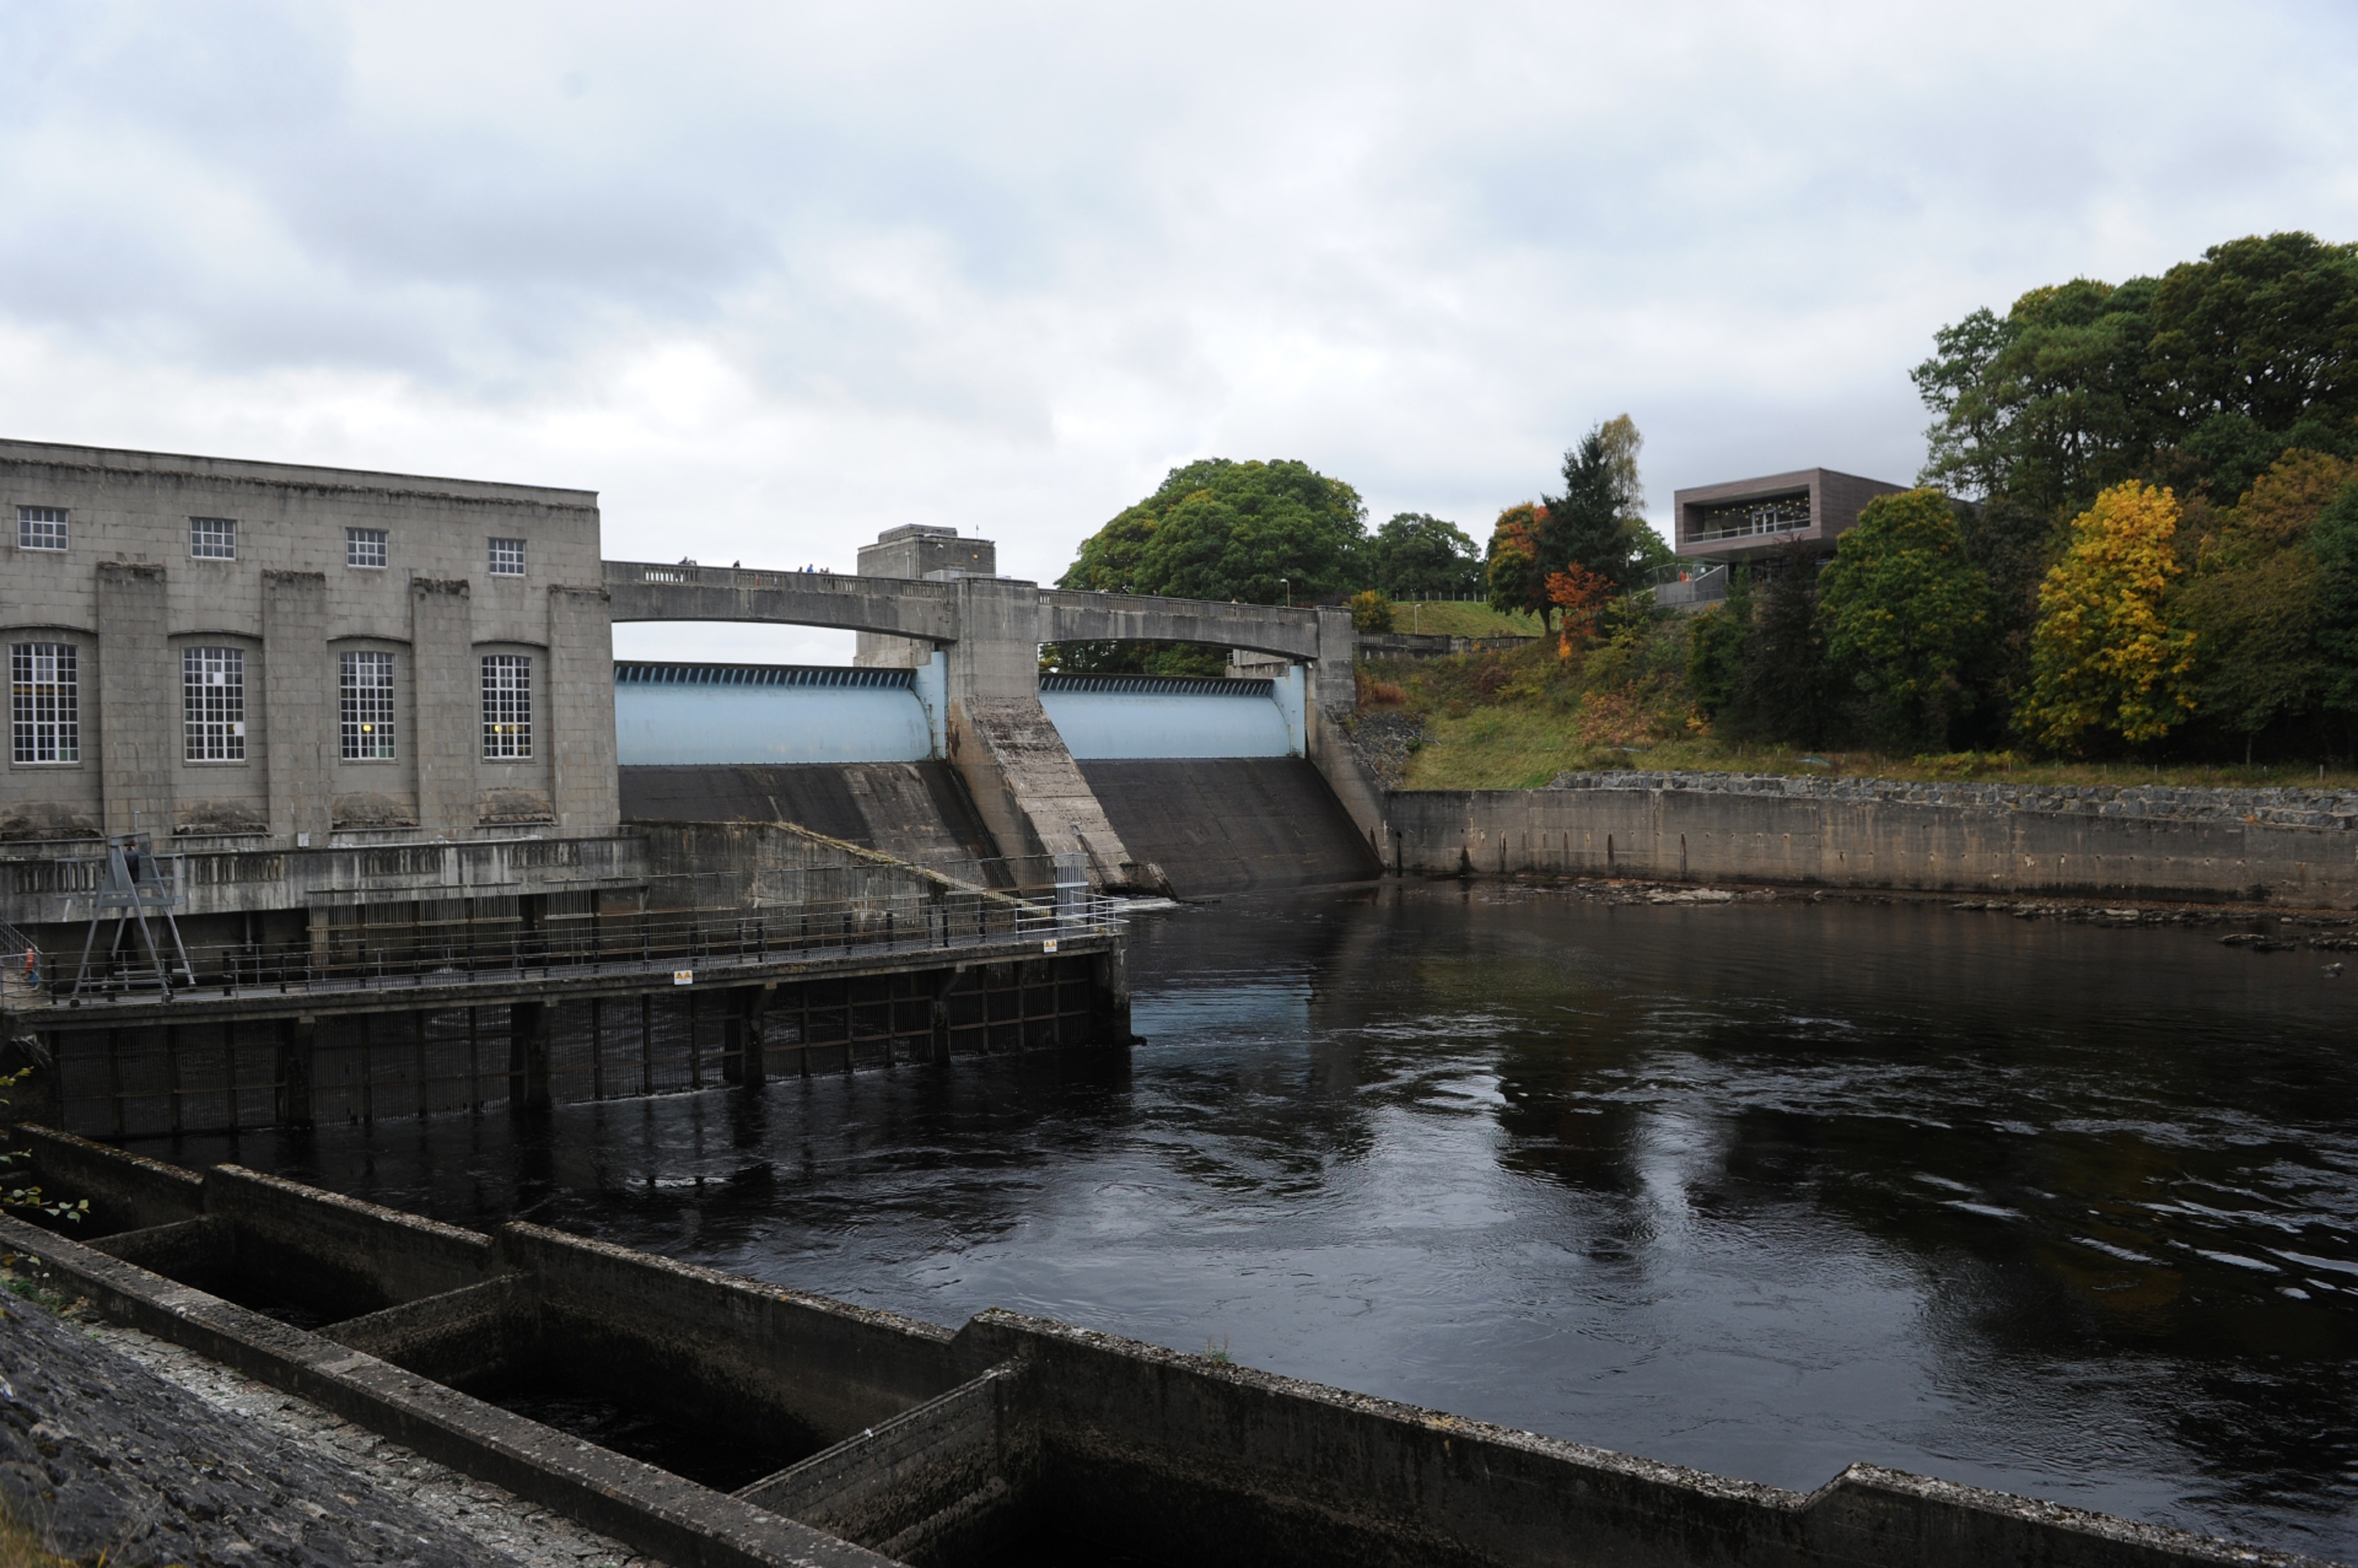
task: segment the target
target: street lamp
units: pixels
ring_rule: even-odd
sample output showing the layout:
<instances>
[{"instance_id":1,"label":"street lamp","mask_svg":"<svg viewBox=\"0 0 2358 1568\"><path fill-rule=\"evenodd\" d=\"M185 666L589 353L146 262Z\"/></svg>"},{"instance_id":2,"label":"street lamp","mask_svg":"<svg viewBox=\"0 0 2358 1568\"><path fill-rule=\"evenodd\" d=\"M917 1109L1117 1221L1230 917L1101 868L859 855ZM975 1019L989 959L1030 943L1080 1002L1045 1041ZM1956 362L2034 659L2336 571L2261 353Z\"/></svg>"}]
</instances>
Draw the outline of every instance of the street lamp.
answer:
<instances>
[{"instance_id":1,"label":"street lamp","mask_svg":"<svg viewBox=\"0 0 2358 1568\"><path fill-rule=\"evenodd\" d=\"M1290 608L1290 579L1281 577L1281 582L1285 606Z\"/></svg>"}]
</instances>

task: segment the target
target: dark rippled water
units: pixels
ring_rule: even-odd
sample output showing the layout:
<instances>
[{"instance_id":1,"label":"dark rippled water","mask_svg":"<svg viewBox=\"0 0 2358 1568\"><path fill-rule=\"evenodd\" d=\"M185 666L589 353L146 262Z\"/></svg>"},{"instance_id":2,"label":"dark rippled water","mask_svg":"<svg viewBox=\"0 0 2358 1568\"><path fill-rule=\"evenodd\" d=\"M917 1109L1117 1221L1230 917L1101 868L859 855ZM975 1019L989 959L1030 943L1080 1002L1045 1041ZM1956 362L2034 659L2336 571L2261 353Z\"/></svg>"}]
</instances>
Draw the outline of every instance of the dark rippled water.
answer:
<instances>
[{"instance_id":1,"label":"dark rippled water","mask_svg":"<svg viewBox=\"0 0 2358 1568\"><path fill-rule=\"evenodd\" d=\"M1909 905L1602 906L1537 890L1453 885L1228 903L1141 917L1132 960L1141 1044L1125 1060L1003 1059L569 1109L529 1137L492 1115L243 1141L244 1162L477 1226L517 1216L947 1324L1000 1304L1592 1444L1805 1489L1860 1459L2338 1558L2358 1559L2358 978L2327 979L2328 955L2229 950L2202 930L2110 930ZM233 1151L190 1140L177 1157L211 1162Z\"/></svg>"}]
</instances>

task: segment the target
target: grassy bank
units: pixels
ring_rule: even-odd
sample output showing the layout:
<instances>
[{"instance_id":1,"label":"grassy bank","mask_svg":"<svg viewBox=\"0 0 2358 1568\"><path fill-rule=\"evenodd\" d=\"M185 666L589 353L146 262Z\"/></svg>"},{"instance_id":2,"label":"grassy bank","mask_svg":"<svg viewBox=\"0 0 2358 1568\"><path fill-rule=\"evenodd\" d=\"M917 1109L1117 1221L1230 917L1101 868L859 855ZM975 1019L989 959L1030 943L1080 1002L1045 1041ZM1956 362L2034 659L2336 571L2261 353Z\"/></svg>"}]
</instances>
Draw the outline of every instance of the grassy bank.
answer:
<instances>
[{"instance_id":1,"label":"grassy bank","mask_svg":"<svg viewBox=\"0 0 2358 1568\"><path fill-rule=\"evenodd\" d=\"M1512 635L1535 636L1541 633L1538 617L1526 613L1501 613L1482 601L1438 600L1434 601L1403 601L1394 604L1394 633L1483 637Z\"/></svg>"},{"instance_id":2,"label":"grassy bank","mask_svg":"<svg viewBox=\"0 0 2358 1568\"><path fill-rule=\"evenodd\" d=\"M1404 713L1421 724L1425 738L1410 758L1401 787L1414 789L1541 788L1560 772L1615 769L1753 772L1817 776L2123 785L2358 787L2358 770L2297 765L2154 764L2028 759L2006 752L1901 756L1860 750L1802 751L1723 741L1695 719L1671 670L1650 666L1643 650L1595 649L1565 660L1545 643L1506 654L1422 661L1379 661L1363 666L1363 711Z\"/></svg>"}]
</instances>

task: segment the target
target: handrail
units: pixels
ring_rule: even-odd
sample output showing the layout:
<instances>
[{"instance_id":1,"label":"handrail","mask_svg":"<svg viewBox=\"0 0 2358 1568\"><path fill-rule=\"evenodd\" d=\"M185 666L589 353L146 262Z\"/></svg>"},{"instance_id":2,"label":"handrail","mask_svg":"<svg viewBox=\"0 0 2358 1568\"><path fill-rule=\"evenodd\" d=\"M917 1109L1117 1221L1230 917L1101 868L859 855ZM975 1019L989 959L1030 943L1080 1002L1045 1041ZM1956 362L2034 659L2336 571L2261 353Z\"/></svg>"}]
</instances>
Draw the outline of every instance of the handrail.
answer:
<instances>
[{"instance_id":1,"label":"handrail","mask_svg":"<svg viewBox=\"0 0 2358 1568\"><path fill-rule=\"evenodd\" d=\"M1065 887L1049 899L1030 899L947 883L926 892L786 905L741 905L551 918L546 925L484 931L481 923L435 922L393 929L326 930L326 942L231 943L189 947L194 987L175 983L170 993L312 992L508 982L527 973L627 974L790 961L798 957L990 947L1112 935L1126 923L1115 900ZM83 1002L154 996L164 990L150 969L118 962L86 982ZM70 987L46 972L39 990L54 999Z\"/></svg>"}]
</instances>

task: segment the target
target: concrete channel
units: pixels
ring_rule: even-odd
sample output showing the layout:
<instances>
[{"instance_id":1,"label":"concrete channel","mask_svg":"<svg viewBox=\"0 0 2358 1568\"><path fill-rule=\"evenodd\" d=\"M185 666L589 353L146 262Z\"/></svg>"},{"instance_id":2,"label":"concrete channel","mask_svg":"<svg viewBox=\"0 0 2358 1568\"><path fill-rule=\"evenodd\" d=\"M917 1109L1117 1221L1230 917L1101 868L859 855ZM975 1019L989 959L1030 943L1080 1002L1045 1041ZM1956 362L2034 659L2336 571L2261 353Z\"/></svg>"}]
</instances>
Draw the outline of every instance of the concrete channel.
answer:
<instances>
[{"instance_id":1,"label":"concrete channel","mask_svg":"<svg viewBox=\"0 0 2358 1568\"><path fill-rule=\"evenodd\" d=\"M49 1129L19 1132L45 1186L92 1200L92 1229L78 1240L0 1217L0 1247L41 1260L110 1319L179 1345L669 1563L960 1566L1017 1561L1398 1564L2101 1565L2296 1564L2310 1560L1861 1465L1806 1495L1660 1464L1281 1377L997 1309L952 1329L516 1222L481 1234L228 1165L191 1173ZM686 1475L633 1459L508 1409L521 1390L569 1388L721 1441L738 1471Z\"/></svg>"}]
</instances>

